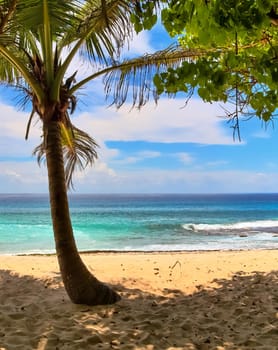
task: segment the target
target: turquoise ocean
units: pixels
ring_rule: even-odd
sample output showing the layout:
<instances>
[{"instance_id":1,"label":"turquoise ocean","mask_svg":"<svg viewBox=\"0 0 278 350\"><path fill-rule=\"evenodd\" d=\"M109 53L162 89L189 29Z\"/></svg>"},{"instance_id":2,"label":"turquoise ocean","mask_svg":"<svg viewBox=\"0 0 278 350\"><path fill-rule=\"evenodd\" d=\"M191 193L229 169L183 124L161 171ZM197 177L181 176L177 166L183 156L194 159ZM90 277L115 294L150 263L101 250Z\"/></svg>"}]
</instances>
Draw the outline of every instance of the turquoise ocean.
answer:
<instances>
[{"instance_id":1,"label":"turquoise ocean","mask_svg":"<svg viewBox=\"0 0 278 350\"><path fill-rule=\"evenodd\" d=\"M185 194L125 195L76 195L70 195L70 204L72 219L77 245L80 251L133 251L228 250L266 249L278 249L278 194L244 194L190 195ZM54 252L54 244L49 205L48 196L35 194L0 194L0 254L15 254L50 253Z\"/></svg>"}]
</instances>

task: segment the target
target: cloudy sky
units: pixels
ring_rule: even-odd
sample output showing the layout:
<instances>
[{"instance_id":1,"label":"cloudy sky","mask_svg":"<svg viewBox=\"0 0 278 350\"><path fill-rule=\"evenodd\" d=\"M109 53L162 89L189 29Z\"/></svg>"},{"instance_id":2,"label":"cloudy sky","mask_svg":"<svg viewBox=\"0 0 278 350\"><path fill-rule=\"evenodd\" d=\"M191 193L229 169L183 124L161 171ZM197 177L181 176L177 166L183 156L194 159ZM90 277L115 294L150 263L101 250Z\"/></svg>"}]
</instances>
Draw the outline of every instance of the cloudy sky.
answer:
<instances>
[{"instance_id":1,"label":"cloudy sky","mask_svg":"<svg viewBox=\"0 0 278 350\"><path fill-rule=\"evenodd\" d=\"M141 111L133 110L128 103L119 110L108 106L105 101L102 82L98 81L84 89L79 97L79 105L73 119L73 123L93 136L99 145L99 159L93 167L75 175L74 181L76 193L215 193L246 192L278 192L278 142L276 125L265 126L258 119L241 123L242 142L234 141L232 130L225 120L219 117L224 114L220 103L206 104L197 98L192 98L188 105L184 108L184 98L180 96L174 99L161 98L157 106L151 101ZM0 113L1 117L0 140L0 193L47 193L47 183L46 170L44 166L39 167L32 153L35 146L40 143L41 126L39 122L33 124L28 142L24 140L25 130L29 115L28 110L20 110L18 102L19 98L14 92L2 87L0 91ZM130 48L130 54L137 55L163 48L168 41L159 28L151 32L144 32L134 39ZM79 67L79 78L90 69L88 65L82 64L77 60L72 68Z\"/></svg>"}]
</instances>

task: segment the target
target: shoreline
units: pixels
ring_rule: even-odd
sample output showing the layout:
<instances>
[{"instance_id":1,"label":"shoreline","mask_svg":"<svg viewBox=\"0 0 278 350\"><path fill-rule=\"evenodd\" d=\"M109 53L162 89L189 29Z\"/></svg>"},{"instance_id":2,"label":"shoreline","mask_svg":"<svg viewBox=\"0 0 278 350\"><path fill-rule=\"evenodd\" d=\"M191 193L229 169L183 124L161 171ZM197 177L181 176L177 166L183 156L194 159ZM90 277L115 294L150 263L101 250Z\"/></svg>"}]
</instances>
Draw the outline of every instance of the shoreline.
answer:
<instances>
[{"instance_id":1,"label":"shoreline","mask_svg":"<svg viewBox=\"0 0 278 350\"><path fill-rule=\"evenodd\" d=\"M172 254L194 253L198 254L214 252L233 252L266 251L278 251L278 247L271 248L250 248L244 249L246 248L238 249L211 249L203 250L205 249L193 250L115 250L111 249L107 250L86 250L78 251L80 255L89 254L100 254L104 255L109 254L128 254L126 255L133 254L169 254L174 253ZM50 253L9 253L5 254L0 252L0 257L3 256L56 256L56 252Z\"/></svg>"},{"instance_id":2,"label":"shoreline","mask_svg":"<svg viewBox=\"0 0 278 350\"><path fill-rule=\"evenodd\" d=\"M278 292L278 249L217 251L145 252L80 252L82 259L93 274L99 279L113 287L122 296L122 300L114 305L93 307L84 305L75 305L70 302L63 287L55 254L47 255L28 255L0 256L0 349L17 349L21 348L35 350L57 349L62 350L96 349L105 350L111 349L128 350L235 350L276 350L278 342L278 312L277 308Z\"/></svg>"}]
</instances>

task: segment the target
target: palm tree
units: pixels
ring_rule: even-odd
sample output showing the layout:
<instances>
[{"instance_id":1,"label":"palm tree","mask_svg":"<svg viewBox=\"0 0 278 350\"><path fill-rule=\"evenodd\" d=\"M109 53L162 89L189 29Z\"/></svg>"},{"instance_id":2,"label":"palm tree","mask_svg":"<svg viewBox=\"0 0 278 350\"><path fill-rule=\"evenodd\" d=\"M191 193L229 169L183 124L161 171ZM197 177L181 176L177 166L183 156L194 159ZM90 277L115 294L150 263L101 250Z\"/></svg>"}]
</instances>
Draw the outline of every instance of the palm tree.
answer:
<instances>
[{"instance_id":1,"label":"palm tree","mask_svg":"<svg viewBox=\"0 0 278 350\"><path fill-rule=\"evenodd\" d=\"M107 73L106 93L114 92L114 101L119 107L126 99L129 86L133 86L134 104L137 100L139 107L147 101L152 75L167 66L174 66L191 55L188 51L171 49L158 53L120 62L116 60L123 43L132 37L132 25L130 18L134 4L126 0L58 0L0 0L0 78L2 82L20 89L24 94L26 100L31 102L32 109L26 132L27 139L32 118L38 116L42 124L42 143L35 150L39 160L45 159L48 171L50 205L57 256L64 286L71 300L75 303L92 305L114 303L120 299L118 294L91 274L81 259L75 243L68 204L67 189L71 185L73 172L76 167L82 168L96 160L96 143L89 135L75 127L70 120L70 114L74 112L77 100L74 94L90 81ZM76 74L68 75L69 66L76 55L82 55L93 63L91 71L85 79L76 82ZM129 73L135 80L119 79L119 74L113 75L113 71Z\"/></svg>"}]
</instances>

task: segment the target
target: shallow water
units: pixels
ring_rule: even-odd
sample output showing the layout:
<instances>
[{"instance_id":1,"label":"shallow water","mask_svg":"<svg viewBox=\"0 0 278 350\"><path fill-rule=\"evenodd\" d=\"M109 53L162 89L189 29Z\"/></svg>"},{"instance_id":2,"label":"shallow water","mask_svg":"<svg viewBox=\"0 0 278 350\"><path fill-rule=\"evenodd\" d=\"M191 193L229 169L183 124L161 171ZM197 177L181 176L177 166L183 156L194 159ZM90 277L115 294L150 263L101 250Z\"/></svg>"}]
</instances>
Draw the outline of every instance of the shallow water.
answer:
<instances>
[{"instance_id":1,"label":"shallow water","mask_svg":"<svg viewBox=\"0 0 278 350\"><path fill-rule=\"evenodd\" d=\"M218 195L200 195L159 194L155 195L70 195L70 202L72 221L76 239L79 250L138 250L142 251L201 250L232 249L269 249L278 248L278 194L240 194ZM53 236L47 195L24 195L0 194L0 254L37 253L47 253L54 252Z\"/></svg>"}]
</instances>

